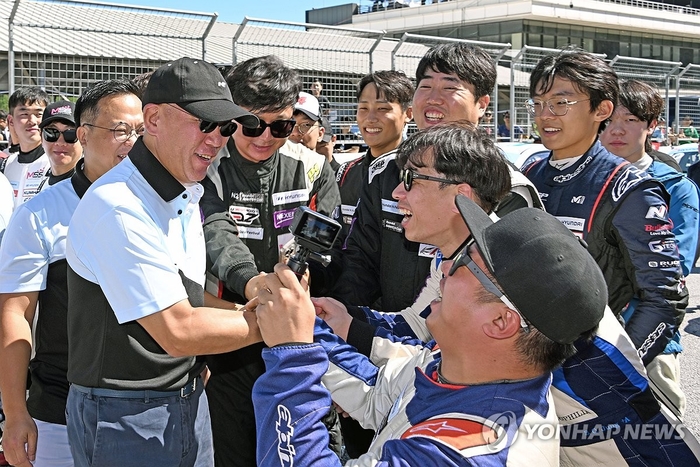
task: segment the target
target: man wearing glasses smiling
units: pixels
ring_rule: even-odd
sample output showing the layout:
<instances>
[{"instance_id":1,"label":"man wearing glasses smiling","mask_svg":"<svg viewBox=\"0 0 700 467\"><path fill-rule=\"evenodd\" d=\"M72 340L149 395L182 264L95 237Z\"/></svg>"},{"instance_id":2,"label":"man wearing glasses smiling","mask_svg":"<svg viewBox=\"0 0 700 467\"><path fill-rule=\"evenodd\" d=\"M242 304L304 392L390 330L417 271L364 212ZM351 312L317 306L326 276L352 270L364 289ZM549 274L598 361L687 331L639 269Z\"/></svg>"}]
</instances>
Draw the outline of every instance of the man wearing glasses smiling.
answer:
<instances>
[{"instance_id":1,"label":"man wearing glasses smiling","mask_svg":"<svg viewBox=\"0 0 700 467\"><path fill-rule=\"evenodd\" d=\"M322 140L325 130L321 122L321 114L319 102L313 95L305 92L300 92L298 100L294 108L294 112L293 116L296 122L294 129L289 138L293 142L302 144L308 148L315 151L318 143Z\"/></svg>"},{"instance_id":2,"label":"man wearing glasses smiling","mask_svg":"<svg viewBox=\"0 0 700 467\"><path fill-rule=\"evenodd\" d=\"M599 57L577 48L569 48L544 57L532 71L530 83L531 98L527 103L527 108L538 126L543 144L552 151L550 156L522 169L540 191L547 211L556 216L571 230L587 242L591 253L600 266L608 282L610 308L617 316L635 310L624 326L644 363L648 365L667 345L681 324L689 300L668 209L669 197L661 183L623 159L608 152L598 139L613 111L619 95L618 78L612 68Z\"/></svg>"},{"instance_id":3,"label":"man wearing glasses smiling","mask_svg":"<svg viewBox=\"0 0 700 467\"><path fill-rule=\"evenodd\" d=\"M341 202L334 174L325 157L301 145L287 141L297 124L292 115L302 87L300 76L275 56L265 56L247 60L235 66L225 77L236 104L259 117L260 125L256 128L238 127L209 168L203 184L205 191L201 202L208 259L208 271L221 286L221 296L230 301L244 302L257 296L257 290L266 273L271 272L279 259L279 249L293 237L288 229L297 206L307 206L329 217ZM206 388L210 404L217 466L255 466L255 437L254 416L251 394L253 382L265 369L260 355L264 344L260 343L238 351L207 357L211 376Z\"/></svg>"}]
</instances>

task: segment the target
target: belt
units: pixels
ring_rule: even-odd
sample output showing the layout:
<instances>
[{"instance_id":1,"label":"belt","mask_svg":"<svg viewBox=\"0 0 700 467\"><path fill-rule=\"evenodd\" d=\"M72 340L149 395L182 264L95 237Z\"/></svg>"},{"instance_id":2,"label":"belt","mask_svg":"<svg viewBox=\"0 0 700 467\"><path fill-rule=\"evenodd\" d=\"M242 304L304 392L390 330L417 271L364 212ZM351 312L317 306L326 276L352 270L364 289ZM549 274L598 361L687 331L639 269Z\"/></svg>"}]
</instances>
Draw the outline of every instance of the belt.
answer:
<instances>
[{"instance_id":1,"label":"belt","mask_svg":"<svg viewBox=\"0 0 700 467\"><path fill-rule=\"evenodd\" d=\"M94 396L124 399L143 399L147 400L157 398L162 398L178 396L182 398L188 397L196 391L198 377L191 381L179 390L168 391L146 390L119 390L103 388L95 388L85 387L74 383L70 385L82 393Z\"/></svg>"}]
</instances>

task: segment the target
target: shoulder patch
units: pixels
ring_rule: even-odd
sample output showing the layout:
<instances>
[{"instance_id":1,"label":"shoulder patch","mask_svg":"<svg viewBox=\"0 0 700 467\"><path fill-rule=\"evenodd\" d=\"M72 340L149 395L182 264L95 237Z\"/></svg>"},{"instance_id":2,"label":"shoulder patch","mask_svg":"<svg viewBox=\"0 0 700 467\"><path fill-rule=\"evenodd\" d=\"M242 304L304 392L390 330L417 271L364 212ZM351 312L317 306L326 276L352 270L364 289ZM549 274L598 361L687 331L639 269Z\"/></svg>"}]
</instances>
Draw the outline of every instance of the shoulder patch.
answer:
<instances>
[{"instance_id":1,"label":"shoulder patch","mask_svg":"<svg viewBox=\"0 0 700 467\"><path fill-rule=\"evenodd\" d=\"M612 189L612 197L614 202L618 202L628 191L636 186L649 177L643 172L630 165L621 172L616 179Z\"/></svg>"},{"instance_id":2,"label":"shoulder patch","mask_svg":"<svg viewBox=\"0 0 700 467\"><path fill-rule=\"evenodd\" d=\"M373 178L377 175L381 174L385 170L388 165L389 161L396 159L396 153L397 152L393 151L382 156L373 161L370 165L368 172L368 183L372 183Z\"/></svg>"},{"instance_id":3,"label":"shoulder patch","mask_svg":"<svg viewBox=\"0 0 700 467\"><path fill-rule=\"evenodd\" d=\"M499 430L501 436L505 436L504 430L500 427L489 426L488 420L476 418L472 419L463 414L455 413L421 422L411 427L402 434L400 438L405 439L415 437L424 437L434 439L459 451L477 447L489 447L499 440Z\"/></svg>"}]
</instances>

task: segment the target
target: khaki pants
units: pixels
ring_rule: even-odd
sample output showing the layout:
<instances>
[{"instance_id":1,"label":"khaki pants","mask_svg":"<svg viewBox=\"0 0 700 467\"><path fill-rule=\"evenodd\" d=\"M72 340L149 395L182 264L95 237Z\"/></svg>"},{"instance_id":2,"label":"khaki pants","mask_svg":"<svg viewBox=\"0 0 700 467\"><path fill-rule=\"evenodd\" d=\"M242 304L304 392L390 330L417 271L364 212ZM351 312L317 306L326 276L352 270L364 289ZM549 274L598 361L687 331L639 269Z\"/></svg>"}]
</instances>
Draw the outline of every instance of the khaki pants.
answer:
<instances>
[{"instance_id":1,"label":"khaki pants","mask_svg":"<svg viewBox=\"0 0 700 467\"><path fill-rule=\"evenodd\" d=\"M686 408L686 398L680 386L680 367L678 354L660 354L654 358L646 368L653 389L658 398L667 404L669 409L677 415L682 418Z\"/></svg>"}]
</instances>

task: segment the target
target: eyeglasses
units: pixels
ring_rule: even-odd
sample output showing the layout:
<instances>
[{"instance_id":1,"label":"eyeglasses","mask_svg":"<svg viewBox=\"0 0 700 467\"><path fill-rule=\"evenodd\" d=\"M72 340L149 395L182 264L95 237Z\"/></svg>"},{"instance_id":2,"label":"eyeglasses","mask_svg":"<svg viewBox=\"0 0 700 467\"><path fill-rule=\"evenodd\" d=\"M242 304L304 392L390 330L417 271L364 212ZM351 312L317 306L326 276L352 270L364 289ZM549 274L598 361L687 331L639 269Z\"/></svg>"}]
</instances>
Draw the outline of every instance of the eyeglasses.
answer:
<instances>
[{"instance_id":1,"label":"eyeglasses","mask_svg":"<svg viewBox=\"0 0 700 467\"><path fill-rule=\"evenodd\" d=\"M448 179L429 176L418 173L411 169L405 168L400 170L399 178L403 183L405 191L410 191L412 187L413 182L415 179L426 180L456 185L462 183L457 181Z\"/></svg>"},{"instance_id":2,"label":"eyeglasses","mask_svg":"<svg viewBox=\"0 0 700 467\"><path fill-rule=\"evenodd\" d=\"M570 101L564 98L553 98L545 101L530 99L526 101L525 105L526 109L531 116L535 116L537 117L543 115L545 105L554 116L563 116L568 113L570 106L574 105L580 102L588 101L591 99L581 99L574 101Z\"/></svg>"},{"instance_id":3,"label":"eyeglasses","mask_svg":"<svg viewBox=\"0 0 700 467\"><path fill-rule=\"evenodd\" d=\"M218 126L220 132L223 137L229 137L235 133L237 126L236 122L232 121L216 122L204 120L199 118L176 105L166 103L167 105L195 118L199 121L199 128L202 133L207 134L213 132Z\"/></svg>"},{"instance_id":4,"label":"eyeglasses","mask_svg":"<svg viewBox=\"0 0 700 467\"><path fill-rule=\"evenodd\" d=\"M266 128L270 128L271 135L276 138L287 138L293 131L296 125L296 120L293 119L289 120L276 120L270 123L265 122L264 120L260 119L260 125L256 128L248 128L244 126L242 128L243 135L247 137L257 137L263 134Z\"/></svg>"},{"instance_id":5,"label":"eyeglasses","mask_svg":"<svg viewBox=\"0 0 700 467\"><path fill-rule=\"evenodd\" d=\"M455 258L447 276L452 276L460 266L466 266L488 292L494 295L504 304L518 315L520 319L520 326L525 333L530 331L530 326L522 315L508 298L504 294L489 278L485 273L473 260L469 254L469 249L474 242L472 237Z\"/></svg>"},{"instance_id":6,"label":"eyeglasses","mask_svg":"<svg viewBox=\"0 0 700 467\"><path fill-rule=\"evenodd\" d=\"M109 128L96 125L88 123L83 123L83 125L95 128L101 129L112 132L114 138L116 142L123 143L134 137L137 138L143 135L145 130L143 126L139 126L138 128L133 128L128 124L123 122L119 122L114 128Z\"/></svg>"},{"instance_id":7,"label":"eyeglasses","mask_svg":"<svg viewBox=\"0 0 700 467\"><path fill-rule=\"evenodd\" d=\"M315 123L305 123L297 124L293 127L302 135L304 135L308 133L313 127L318 126L318 122L313 122Z\"/></svg>"},{"instance_id":8,"label":"eyeglasses","mask_svg":"<svg viewBox=\"0 0 700 467\"><path fill-rule=\"evenodd\" d=\"M69 144L73 144L78 141L76 128L72 128L61 131L55 128L46 127L42 129L42 135L45 141L52 143L58 141L60 135L63 135L64 141Z\"/></svg>"}]
</instances>

